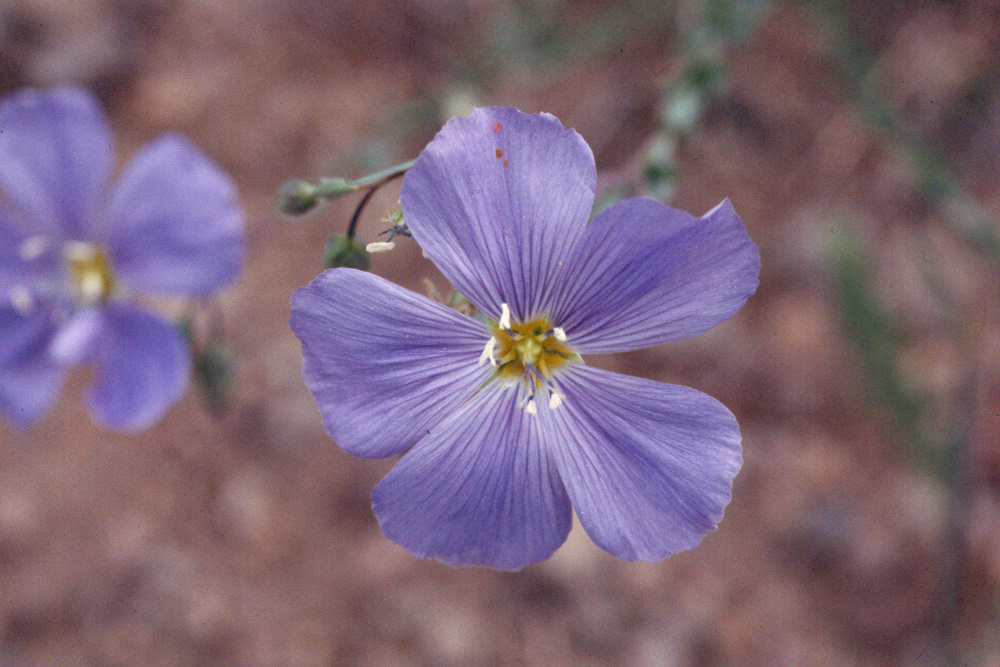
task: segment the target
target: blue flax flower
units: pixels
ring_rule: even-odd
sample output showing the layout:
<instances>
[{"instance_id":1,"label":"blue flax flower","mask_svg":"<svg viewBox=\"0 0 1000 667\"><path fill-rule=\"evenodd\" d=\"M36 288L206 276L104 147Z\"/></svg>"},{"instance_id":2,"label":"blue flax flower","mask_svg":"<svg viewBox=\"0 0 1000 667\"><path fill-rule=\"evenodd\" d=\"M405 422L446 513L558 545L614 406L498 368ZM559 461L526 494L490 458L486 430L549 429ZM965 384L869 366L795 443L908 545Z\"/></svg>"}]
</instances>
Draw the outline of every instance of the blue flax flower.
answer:
<instances>
[{"instance_id":1,"label":"blue flax flower","mask_svg":"<svg viewBox=\"0 0 1000 667\"><path fill-rule=\"evenodd\" d=\"M293 295L291 325L303 345L305 378L320 408L326 430L346 452L362 457L403 456L373 491L373 507L384 534L414 554L456 564L515 569L548 557L566 540L574 507L584 528L599 546L625 560L656 560L693 547L720 521L741 463L740 431L732 414L715 399L691 389L613 373L582 364L579 354L633 350L693 336L729 318L756 288L760 254L727 200L699 219L643 197L622 201L587 223L594 200L595 162L587 143L549 114L527 115L510 108L487 108L448 122L407 173L401 191L401 207L411 234L451 283L489 319L476 320L370 274L344 268L329 270Z\"/></svg>"},{"instance_id":2,"label":"blue flax flower","mask_svg":"<svg viewBox=\"0 0 1000 667\"><path fill-rule=\"evenodd\" d=\"M30 425L46 412L59 392L68 365L95 364L97 377L88 395L88 410L102 426L120 430L137 430L153 425L187 388L190 363L188 345L176 326L134 302L135 292L203 297L234 280L243 255L243 218L231 180L186 139L166 134L143 148L126 167L112 188L108 188L114 153L109 125L94 96L77 87L45 91L23 90L0 100L0 411L20 425Z\"/></svg>"}]
</instances>

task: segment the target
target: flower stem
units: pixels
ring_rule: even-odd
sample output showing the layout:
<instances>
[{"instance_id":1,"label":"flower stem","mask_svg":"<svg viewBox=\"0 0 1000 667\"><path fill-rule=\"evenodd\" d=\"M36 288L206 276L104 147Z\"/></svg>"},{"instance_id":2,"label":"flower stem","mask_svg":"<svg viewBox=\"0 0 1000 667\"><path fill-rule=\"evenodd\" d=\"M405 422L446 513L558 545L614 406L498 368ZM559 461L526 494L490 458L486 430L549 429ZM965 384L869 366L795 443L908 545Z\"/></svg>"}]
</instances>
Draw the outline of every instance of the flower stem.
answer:
<instances>
[{"instance_id":1,"label":"flower stem","mask_svg":"<svg viewBox=\"0 0 1000 667\"><path fill-rule=\"evenodd\" d=\"M357 187L368 187L367 191L360 201L352 216L346 234L349 239L354 237L358 221L363 210L372 196L379 188L395 179L402 177L416 160L412 160L372 174L352 182Z\"/></svg>"},{"instance_id":2,"label":"flower stem","mask_svg":"<svg viewBox=\"0 0 1000 667\"><path fill-rule=\"evenodd\" d=\"M349 182L359 189L374 184L377 188L386 182L403 175L415 162L415 160L410 160L371 174L356 180Z\"/></svg>"}]
</instances>

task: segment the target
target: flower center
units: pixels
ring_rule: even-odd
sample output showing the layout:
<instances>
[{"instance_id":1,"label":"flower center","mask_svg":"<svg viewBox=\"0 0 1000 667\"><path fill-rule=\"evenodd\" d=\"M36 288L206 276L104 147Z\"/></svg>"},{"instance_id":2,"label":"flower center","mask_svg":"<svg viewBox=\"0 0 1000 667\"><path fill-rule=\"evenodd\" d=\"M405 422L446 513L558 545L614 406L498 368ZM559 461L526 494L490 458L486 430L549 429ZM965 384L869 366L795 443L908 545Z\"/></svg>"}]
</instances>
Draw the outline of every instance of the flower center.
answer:
<instances>
[{"instance_id":1,"label":"flower center","mask_svg":"<svg viewBox=\"0 0 1000 667\"><path fill-rule=\"evenodd\" d=\"M70 284L82 303L93 304L105 301L115 292L116 283L110 260L103 249L92 243L74 241L66 244L64 249L68 268Z\"/></svg>"},{"instance_id":2,"label":"flower center","mask_svg":"<svg viewBox=\"0 0 1000 667\"><path fill-rule=\"evenodd\" d=\"M554 371L568 362L580 359L564 341L565 339L551 324L545 317L541 316L525 322L510 322L509 327L503 328L498 325L491 327L496 344L495 358L497 363L499 376L504 379L511 380L523 377L526 381L532 381L537 386L544 380L550 379Z\"/></svg>"},{"instance_id":3,"label":"flower center","mask_svg":"<svg viewBox=\"0 0 1000 667\"><path fill-rule=\"evenodd\" d=\"M509 307L504 302L500 319L490 326L492 335L487 342L479 361L481 366L488 361L497 368L496 376L510 383L522 378L528 386L529 395L533 398L536 389L543 384L549 384L553 371L568 362L582 360L567 344L565 332L560 327L553 327L545 316L540 316L525 322L511 321Z\"/></svg>"},{"instance_id":4,"label":"flower center","mask_svg":"<svg viewBox=\"0 0 1000 667\"><path fill-rule=\"evenodd\" d=\"M535 399L536 391L544 386L549 399L548 408L553 411L562 404L565 396L559 392L553 379L553 372L561 366L570 362L582 362L581 357L566 344L567 336L562 328L552 326L547 317L539 316L525 322L515 322L511 320L509 306L503 302L501 316L497 322L489 324L492 334L485 346L479 361L480 367L489 361L496 369L493 379L501 378L507 388L522 379L527 389L526 401L522 405L527 412L534 415L538 409Z\"/></svg>"}]
</instances>

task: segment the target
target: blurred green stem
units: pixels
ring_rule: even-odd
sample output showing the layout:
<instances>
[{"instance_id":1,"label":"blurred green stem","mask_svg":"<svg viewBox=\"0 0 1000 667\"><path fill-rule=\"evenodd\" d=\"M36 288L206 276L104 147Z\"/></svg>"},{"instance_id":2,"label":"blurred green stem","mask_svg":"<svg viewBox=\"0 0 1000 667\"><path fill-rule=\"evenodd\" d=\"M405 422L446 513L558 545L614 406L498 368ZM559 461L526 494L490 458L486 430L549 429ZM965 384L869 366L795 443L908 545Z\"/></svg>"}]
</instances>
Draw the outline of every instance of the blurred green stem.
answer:
<instances>
[{"instance_id":1,"label":"blurred green stem","mask_svg":"<svg viewBox=\"0 0 1000 667\"><path fill-rule=\"evenodd\" d=\"M897 371L900 354L898 333L892 325L890 316L882 309L871 289L871 278L867 262L856 242L845 229L841 229L831 247L831 265L842 318L859 352L868 381L873 389L886 406L907 445L905 452L918 466L941 478L946 478L949 473L940 446L919 427L924 407L921 400L903 383Z\"/></svg>"},{"instance_id":2,"label":"blurred green stem","mask_svg":"<svg viewBox=\"0 0 1000 667\"><path fill-rule=\"evenodd\" d=\"M848 4L833 0L812 0L808 5L817 22L830 33L830 47L846 80L860 116L872 127L883 133L906 157L915 173L921 191L940 214L952 230L968 243L996 259L1000 259L1000 236L989 213L960 186L947 160L908 131L874 85L872 76L877 62L877 55L859 38L850 19L846 14Z\"/></svg>"},{"instance_id":3,"label":"blurred green stem","mask_svg":"<svg viewBox=\"0 0 1000 667\"><path fill-rule=\"evenodd\" d=\"M319 180L315 187L315 194L325 199L335 199L360 189L374 185L378 186L382 182L400 176L414 164L415 160L411 160L393 166L352 181L348 181L340 177L326 177Z\"/></svg>"},{"instance_id":4,"label":"blurred green stem","mask_svg":"<svg viewBox=\"0 0 1000 667\"><path fill-rule=\"evenodd\" d=\"M370 199L379 188L395 179L402 177L409 168L414 164L414 160L375 173L353 182L359 187L368 186L368 189L356 208L350 221L347 232L348 239L352 239L355 234L360 215Z\"/></svg>"},{"instance_id":5,"label":"blurred green stem","mask_svg":"<svg viewBox=\"0 0 1000 667\"><path fill-rule=\"evenodd\" d=\"M381 185L380 181L388 181L401 176L417 161L413 159L373 173L361 178L350 182L353 185L358 189L372 185Z\"/></svg>"}]
</instances>

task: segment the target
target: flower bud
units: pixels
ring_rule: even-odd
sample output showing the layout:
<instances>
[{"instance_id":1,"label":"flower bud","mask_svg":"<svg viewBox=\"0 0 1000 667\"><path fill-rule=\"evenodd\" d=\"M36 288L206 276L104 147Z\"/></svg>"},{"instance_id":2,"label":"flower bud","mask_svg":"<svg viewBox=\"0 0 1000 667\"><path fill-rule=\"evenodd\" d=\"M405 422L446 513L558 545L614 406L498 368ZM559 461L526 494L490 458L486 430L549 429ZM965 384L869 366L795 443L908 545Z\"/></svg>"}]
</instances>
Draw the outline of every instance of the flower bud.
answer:
<instances>
[{"instance_id":1,"label":"flower bud","mask_svg":"<svg viewBox=\"0 0 1000 667\"><path fill-rule=\"evenodd\" d=\"M316 206L318 202L316 186L300 179L293 179L284 183L279 190L276 199L276 206L283 213L290 215L299 215L307 212Z\"/></svg>"},{"instance_id":2,"label":"flower bud","mask_svg":"<svg viewBox=\"0 0 1000 667\"><path fill-rule=\"evenodd\" d=\"M194 363L194 373L210 411L217 416L223 415L230 404L234 385L235 355L230 347L221 341L215 341L210 343L195 356Z\"/></svg>"},{"instance_id":3,"label":"flower bud","mask_svg":"<svg viewBox=\"0 0 1000 667\"><path fill-rule=\"evenodd\" d=\"M362 243L355 238L344 235L333 235L327 240L324 251L324 264L329 268L343 267L364 270L368 270L370 263L370 257Z\"/></svg>"}]
</instances>

